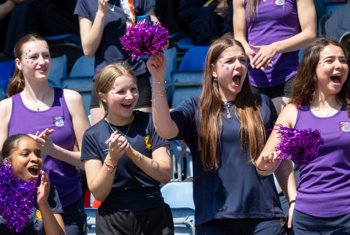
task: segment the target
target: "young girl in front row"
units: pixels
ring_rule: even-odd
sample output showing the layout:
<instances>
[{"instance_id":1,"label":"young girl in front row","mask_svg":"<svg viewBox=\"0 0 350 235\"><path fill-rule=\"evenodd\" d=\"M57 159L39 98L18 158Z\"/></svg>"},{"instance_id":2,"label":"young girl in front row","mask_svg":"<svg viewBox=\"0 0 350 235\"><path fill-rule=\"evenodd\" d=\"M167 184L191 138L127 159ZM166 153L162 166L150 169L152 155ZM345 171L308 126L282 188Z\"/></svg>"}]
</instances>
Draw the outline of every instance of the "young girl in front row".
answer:
<instances>
[{"instance_id":1,"label":"young girl in front row","mask_svg":"<svg viewBox=\"0 0 350 235\"><path fill-rule=\"evenodd\" d=\"M350 199L349 195L350 185L350 94L349 63L344 49L339 43L324 38L320 38L311 43L304 51L292 88L291 103L286 106L278 117L276 124L281 124L289 128L293 128L297 130L318 129L324 143L319 150L319 154L308 164L299 165L300 175L300 181L297 194L293 219L293 230L296 235L308 234L309 235L350 234ZM281 141L278 130L274 130L268 140L263 152L257 161L257 171L263 175L271 175L279 165L281 161L275 151Z\"/></svg>"},{"instance_id":2,"label":"young girl in front row","mask_svg":"<svg viewBox=\"0 0 350 235\"><path fill-rule=\"evenodd\" d=\"M165 183L170 180L171 172L171 161L168 149L169 143L158 136L153 126L150 114L139 111L134 111L139 95L135 76L121 64L116 63L107 66L100 72L95 81L97 93L106 111L105 118L87 130L83 138L82 157L85 167L89 189L97 200L103 202L97 211L96 226L96 234L173 234L173 221L169 206L164 203L160 190L160 182Z\"/></svg>"},{"instance_id":3,"label":"young girl in front row","mask_svg":"<svg viewBox=\"0 0 350 235\"><path fill-rule=\"evenodd\" d=\"M262 95L253 95L247 77L247 59L242 45L237 41L227 38L222 38L213 42L209 48L206 59L201 97L191 97L170 113L166 99L164 77L166 63L164 55L160 54L150 57L147 63L148 68L152 75L153 118L155 126L160 136L170 139L174 138L183 139L190 149L194 160L193 194L196 212L195 211L196 235L225 235L230 234L253 235L273 235L282 234L283 215L272 176L262 177L258 175L252 162L258 157L264 145L267 132L273 125L276 112L270 99ZM289 188L288 197L294 200L293 175L287 161L277 174L283 181L279 182L287 193L287 184Z\"/></svg>"},{"instance_id":4,"label":"young girl in front row","mask_svg":"<svg viewBox=\"0 0 350 235\"><path fill-rule=\"evenodd\" d=\"M0 167L0 234L9 235L15 234L28 235L37 235L41 234L52 235L64 235L64 223L61 215L63 211L57 192L54 187L50 187L48 176L42 169L43 161L41 157L41 152L35 140L28 135L22 134L18 134L7 137L3 145L1 151L1 155L4 160Z\"/></svg>"}]
</instances>

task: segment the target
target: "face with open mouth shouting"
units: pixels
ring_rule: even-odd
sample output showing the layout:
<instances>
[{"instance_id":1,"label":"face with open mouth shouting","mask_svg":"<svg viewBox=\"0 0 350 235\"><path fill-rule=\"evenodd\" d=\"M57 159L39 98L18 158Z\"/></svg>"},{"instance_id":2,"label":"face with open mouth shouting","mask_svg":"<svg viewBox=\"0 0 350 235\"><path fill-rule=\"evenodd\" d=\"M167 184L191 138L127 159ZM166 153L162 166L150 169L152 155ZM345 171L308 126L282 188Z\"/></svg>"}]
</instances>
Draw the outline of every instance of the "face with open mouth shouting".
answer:
<instances>
[{"instance_id":1,"label":"face with open mouth shouting","mask_svg":"<svg viewBox=\"0 0 350 235\"><path fill-rule=\"evenodd\" d=\"M36 143L32 138L24 136L17 140L17 145L12 152L9 157L12 167L13 172L16 176L21 178L26 181L31 181L38 180L39 175L42 168L42 160L41 156L40 151Z\"/></svg>"},{"instance_id":2,"label":"face with open mouth shouting","mask_svg":"<svg viewBox=\"0 0 350 235\"><path fill-rule=\"evenodd\" d=\"M213 65L213 76L217 81L219 86L219 90L223 101L233 101L241 90L245 79L247 74L247 63L246 56L244 52L241 47L235 45L235 46L230 47L223 51L219 57L219 59Z\"/></svg>"},{"instance_id":3,"label":"face with open mouth shouting","mask_svg":"<svg viewBox=\"0 0 350 235\"><path fill-rule=\"evenodd\" d=\"M343 51L340 47L333 45L327 45L320 53L320 59L318 65L316 69L316 74L318 83L317 87L318 91L323 93L325 95L334 95L340 92L341 89L346 80L349 71L349 67L347 63L346 57Z\"/></svg>"}]
</instances>

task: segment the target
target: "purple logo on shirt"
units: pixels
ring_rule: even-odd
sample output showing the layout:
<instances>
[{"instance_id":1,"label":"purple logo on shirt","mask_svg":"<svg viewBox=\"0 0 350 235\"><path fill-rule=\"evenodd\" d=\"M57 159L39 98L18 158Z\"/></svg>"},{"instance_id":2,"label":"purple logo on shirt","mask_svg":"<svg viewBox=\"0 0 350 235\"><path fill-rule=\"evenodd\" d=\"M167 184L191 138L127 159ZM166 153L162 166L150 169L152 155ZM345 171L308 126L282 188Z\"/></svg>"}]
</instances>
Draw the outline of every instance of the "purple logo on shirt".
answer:
<instances>
[{"instance_id":1,"label":"purple logo on shirt","mask_svg":"<svg viewBox=\"0 0 350 235\"><path fill-rule=\"evenodd\" d=\"M340 122L340 130L344 132L350 132L350 122L344 121L345 122Z\"/></svg>"},{"instance_id":2,"label":"purple logo on shirt","mask_svg":"<svg viewBox=\"0 0 350 235\"><path fill-rule=\"evenodd\" d=\"M63 127L64 125L64 118L61 116L57 116L53 117L53 124L58 127Z\"/></svg>"}]
</instances>

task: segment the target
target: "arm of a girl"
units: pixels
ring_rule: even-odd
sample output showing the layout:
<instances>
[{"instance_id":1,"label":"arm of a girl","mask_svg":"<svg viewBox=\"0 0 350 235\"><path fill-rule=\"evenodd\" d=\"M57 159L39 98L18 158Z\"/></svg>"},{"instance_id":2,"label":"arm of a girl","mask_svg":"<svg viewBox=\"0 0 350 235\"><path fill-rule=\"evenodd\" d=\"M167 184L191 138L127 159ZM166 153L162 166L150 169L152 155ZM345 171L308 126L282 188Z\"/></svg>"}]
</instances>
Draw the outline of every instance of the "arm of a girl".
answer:
<instances>
[{"instance_id":1,"label":"arm of a girl","mask_svg":"<svg viewBox=\"0 0 350 235\"><path fill-rule=\"evenodd\" d=\"M153 122L157 132L160 136L164 138L169 139L176 137L179 131L177 126L175 122L171 118L168 103L166 97L165 71L166 63L166 59L162 53L158 53L158 54L151 56L147 62L147 67L152 77L152 110Z\"/></svg>"},{"instance_id":2,"label":"arm of a girl","mask_svg":"<svg viewBox=\"0 0 350 235\"><path fill-rule=\"evenodd\" d=\"M53 214L49 205L48 201L48 197L50 190L50 185L47 174L42 170L41 171L41 181L37 191L37 200L38 208L40 211L42 216L45 232L46 235L64 235L65 233L63 220L60 214Z\"/></svg>"},{"instance_id":3,"label":"arm of a girl","mask_svg":"<svg viewBox=\"0 0 350 235\"><path fill-rule=\"evenodd\" d=\"M152 158L149 158L143 155L139 152L130 146L126 152L127 156L144 172L152 178L162 183L166 183L170 181L171 177L172 162L170 156L169 147L160 147L152 152Z\"/></svg>"}]
</instances>

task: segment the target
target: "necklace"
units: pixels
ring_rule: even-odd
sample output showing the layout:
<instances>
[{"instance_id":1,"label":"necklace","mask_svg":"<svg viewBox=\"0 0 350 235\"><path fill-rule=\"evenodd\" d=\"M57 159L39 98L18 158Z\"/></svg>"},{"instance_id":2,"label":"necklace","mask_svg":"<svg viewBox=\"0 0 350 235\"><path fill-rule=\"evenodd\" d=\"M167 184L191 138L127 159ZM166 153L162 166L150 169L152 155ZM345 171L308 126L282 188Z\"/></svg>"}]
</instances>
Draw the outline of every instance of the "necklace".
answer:
<instances>
[{"instance_id":1,"label":"necklace","mask_svg":"<svg viewBox=\"0 0 350 235\"><path fill-rule=\"evenodd\" d=\"M226 118L231 119L232 117L232 113L234 109L234 106L233 101L227 101L223 102L222 106L224 110L226 113Z\"/></svg>"},{"instance_id":2,"label":"necklace","mask_svg":"<svg viewBox=\"0 0 350 235\"><path fill-rule=\"evenodd\" d=\"M128 126L128 127L125 133L123 133L119 130L116 128L112 127L112 126L109 121L105 118L105 122L106 121L108 125L110 130L112 133L116 131L120 134L124 136L128 136L127 135L131 127L134 120L134 116L132 119L132 120Z\"/></svg>"}]
</instances>

